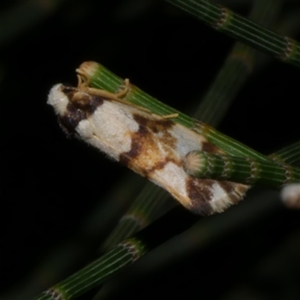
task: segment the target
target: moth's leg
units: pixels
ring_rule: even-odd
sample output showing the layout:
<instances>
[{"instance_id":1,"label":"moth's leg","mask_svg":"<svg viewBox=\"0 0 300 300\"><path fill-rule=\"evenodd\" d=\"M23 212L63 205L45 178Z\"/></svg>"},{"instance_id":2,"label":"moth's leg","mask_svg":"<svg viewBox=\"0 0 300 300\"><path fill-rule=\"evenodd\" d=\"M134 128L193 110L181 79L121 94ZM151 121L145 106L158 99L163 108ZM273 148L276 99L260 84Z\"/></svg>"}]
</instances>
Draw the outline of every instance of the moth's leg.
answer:
<instances>
[{"instance_id":1,"label":"moth's leg","mask_svg":"<svg viewBox=\"0 0 300 300\"><path fill-rule=\"evenodd\" d=\"M76 72L77 70L78 86L79 89L88 88L88 87L90 83L90 79L88 78L77 69Z\"/></svg>"},{"instance_id":2,"label":"moth's leg","mask_svg":"<svg viewBox=\"0 0 300 300\"><path fill-rule=\"evenodd\" d=\"M169 119L176 118L180 115L178 113L174 113L172 114L164 115L160 116L165 119Z\"/></svg>"},{"instance_id":3,"label":"moth's leg","mask_svg":"<svg viewBox=\"0 0 300 300\"><path fill-rule=\"evenodd\" d=\"M100 89L89 87L90 81L79 69L77 69L78 85L78 89L85 91L88 93L102 97L106 99L113 100L117 101L117 102L132 106L137 108L145 112L150 113L152 112L148 109L135 104L129 102L121 98L124 98L128 92L130 87L130 82L128 78L127 77L124 81L124 85L119 92L115 93L111 93L111 92ZM152 114L156 116L165 119L169 119L178 117L178 113L173 113L175 114L172 114L161 116L154 114Z\"/></svg>"},{"instance_id":4,"label":"moth's leg","mask_svg":"<svg viewBox=\"0 0 300 300\"><path fill-rule=\"evenodd\" d=\"M128 93L130 85L130 82L128 78L127 77L124 81L124 87L122 87L122 88L119 92L115 94L118 98L123 98Z\"/></svg>"},{"instance_id":5,"label":"moth's leg","mask_svg":"<svg viewBox=\"0 0 300 300\"><path fill-rule=\"evenodd\" d=\"M125 79L124 82L124 86L119 92L115 93L111 93L111 92L100 89L94 88L89 87L89 80L86 79L85 76L81 76L81 74L77 74L78 80L78 89L83 90L89 93L100 96L104 98L119 101L128 94L130 84L129 79Z\"/></svg>"}]
</instances>

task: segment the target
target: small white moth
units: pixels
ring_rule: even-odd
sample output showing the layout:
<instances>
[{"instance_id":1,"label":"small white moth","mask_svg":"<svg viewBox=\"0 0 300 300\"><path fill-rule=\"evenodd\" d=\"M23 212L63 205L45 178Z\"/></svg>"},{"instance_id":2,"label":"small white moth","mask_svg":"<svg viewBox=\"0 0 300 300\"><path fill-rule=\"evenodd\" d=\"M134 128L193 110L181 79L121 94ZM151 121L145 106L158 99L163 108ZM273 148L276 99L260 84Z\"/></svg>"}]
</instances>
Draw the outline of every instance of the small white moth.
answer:
<instances>
[{"instance_id":1,"label":"small white moth","mask_svg":"<svg viewBox=\"0 0 300 300\"><path fill-rule=\"evenodd\" d=\"M203 215L208 215L225 210L231 205L240 201L248 187L244 185L230 182L195 178L188 175L183 168L183 161L188 152L195 150L203 150L213 152L222 153L218 148L208 142L204 137L189 129L173 121L170 117L164 117L153 114L147 110L129 103L123 98L130 88L129 81L125 81L126 86L120 93L114 94L103 90L87 87L79 75L79 82L78 87L70 87L59 84L55 85L50 91L47 103L53 106L63 130L68 134L73 134L88 143L94 146L107 154L112 158L120 162L165 189L184 206L195 213Z\"/></svg>"}]
</instances>

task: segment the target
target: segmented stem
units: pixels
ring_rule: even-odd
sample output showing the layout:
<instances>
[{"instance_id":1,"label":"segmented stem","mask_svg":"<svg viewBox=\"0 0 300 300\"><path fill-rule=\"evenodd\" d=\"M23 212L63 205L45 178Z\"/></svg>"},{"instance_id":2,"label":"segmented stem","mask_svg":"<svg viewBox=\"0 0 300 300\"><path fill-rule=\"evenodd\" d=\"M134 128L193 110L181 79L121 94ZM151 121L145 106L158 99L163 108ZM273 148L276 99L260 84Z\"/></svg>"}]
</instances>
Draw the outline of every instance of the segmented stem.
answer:
<instances>
[{"instance_id":1,"label":"segmented stem","mask_svg":"<svg viewBox=\"0 0 300 300\"><path fill-rule=\"evenodd\" d=\"M282 36L255 23L246 18L243 17L220 5L203 0L166 0L169 2L195 16L210 26L217 30L229 35L237 40L246 44L269 55L273 56L281 60L295 65L300 67L300 46L298 42L288 37Z\"/></svg>"},{"instance_id":2,"label":"segmented stem","mask_svg":"<svg viewBox=\"0 0 300 300\"><path fill-rule=\"evenodd\" d=\"M147 251L145 245L139 239L133 238L129 238L120 243L113 249L94 262L48 290L42 293L37 299L40 300L62 300L73 299L78 297L94 287L100 284L116 273L119 270L139 259Z\"/></svg>"},{"instance_id":3,"label":"segmented stem","mask_svg":"<svg viewBox=\"0 0 300 300\"><path fill-rule=\"evenodd\" d=\"M150 110L152 113L164 116L169 115L177 114L179 115L171 120L191 129L206 138L210 142L214 144L228 154L241 157L250 157L262 161L267 161L271 159L258 152L235 140L219 132L212 127L204 123L194 119L168 106L131 84L128 92L125 97L126 101L140 106ZM82 76L84 76L92 87L103 89L114 93L120 90L124 84L124 81L103 66L95 62L83 62L77 70Z\"/></svg>"},{"instance_id":4,"label":"segmented stem","mask_svg":"<svg viewBox=\"0 0 300 300\"><path fill-rule=\"evenodd\" d=\"M256 61L260 53L248 46L239 42L236 42L215 79L210 86L207 92L201 101L201 102L194 117L212 126L216 127L225 115L235 97L246 81L256 68ZM265 0L263 1L254 1L252 9L249 18L254 21L265 26L269 26L274 23L274 20L278 14L278 11L281 5L282 0Z\"/></svg>"},{"instance_id":5,"label":"segmented stem","mask_svg":"<svg viewBox=\"0 0 300 300\"><path fill-rule=\"evenodd\" d=\"M132 234L133 234L149 225L152 222L166 212L166 208L162 207L165 206L166 198L169 198L169 194L164 190L150 182L147 182L141 191L137 196L129 209L120 220L116 227L109 236L105 242L102 248L104 249L109 249L122 240ZM175 205L175 201L169 201L172 203L168 207L170 210L173 205Z\"/></svg>"},{"instance_id":6,"label":"segmented stem","mask_svg":"<svg viewBox=\"0 0 300 300\"><path fill-rule=\"evenodd\" d=\"M272 159L282 164L283 163L289 164L297 166L300 166L300 141L294 143L293 144L288 146L269 156Z\"/></svg>"},{"instance_id":7,"label":"segmented stem","mask_svg":"<svg viewBox=\"0 0 300 300\"><path fill-rule=\"evenodd\" d=\"M188 153L184 161L186 172L193 176L203 178L208 178L238 182L250 185L261 185L273 188L279 188L286 184L296 182L300 182L300 169L298 168L287 165L279 165L275 162L263 161L263 162L248 158L243 158L226 155L214 154L201 151L193 151Z\"/></svg>"},{"instance_id":8,"label":"segmented stem","mask_svg":"<svg viewBox=\"0 0 300 300\"><path fill-rule=\"evenodd\" d=\"M70 300L78 297L94 287L99 285L127 266L131 264L151 250L175 235L180 233L187 229L197 221L199 220L199 217L193 216L187 211L181 207L177 207L167 214L164 219L160 219L154 222L134 236L120 243L107 253L94 262L90 264L81 270L39 295L35 300ZM174 226L174 223L178 221L178 217L180 217L181 226Z\"/></svg>"}]
</instances>

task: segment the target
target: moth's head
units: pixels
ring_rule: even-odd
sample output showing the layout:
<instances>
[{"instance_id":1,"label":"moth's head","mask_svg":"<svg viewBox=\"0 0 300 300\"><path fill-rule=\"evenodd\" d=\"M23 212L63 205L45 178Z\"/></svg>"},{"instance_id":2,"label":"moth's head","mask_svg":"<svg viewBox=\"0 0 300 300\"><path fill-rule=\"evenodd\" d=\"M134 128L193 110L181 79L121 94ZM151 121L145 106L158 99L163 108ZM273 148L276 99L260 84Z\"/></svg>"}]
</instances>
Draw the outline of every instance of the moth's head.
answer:
<instances>
[{"instance_id":1,"label":"moth's head","mask_svg":"<svg viewBox=\"0 0 300 300\"><path fill-rule=\"evenodd\" d=\"M94 113L97 108L103 103L103 98L97 95L92 94L87 90L80 89L75 87L67 86L60 84L55 84L51 89L49 93L47 103L54 108L55 112L58 116L59 123L63 130L68 136L73 134L76 132L76 128L81 121L87 118Z\"/></svg>"},{"instance_id":2,"label":"moth's head","mask_svg":"<svg viewBox=\"0 0 300 300\"><path fill-rule=\"evenodd\" d=\"M60 126L67 136L73 136L76 132L76 128L80 121L87 118L86 104L88 101L84 95L89 96L84 93L80 91L75 87L65 86L61 84L56 84L49 92L47 104L53 106L54 110L58 117L58 121Z\"/></svg>"}]
</instances>

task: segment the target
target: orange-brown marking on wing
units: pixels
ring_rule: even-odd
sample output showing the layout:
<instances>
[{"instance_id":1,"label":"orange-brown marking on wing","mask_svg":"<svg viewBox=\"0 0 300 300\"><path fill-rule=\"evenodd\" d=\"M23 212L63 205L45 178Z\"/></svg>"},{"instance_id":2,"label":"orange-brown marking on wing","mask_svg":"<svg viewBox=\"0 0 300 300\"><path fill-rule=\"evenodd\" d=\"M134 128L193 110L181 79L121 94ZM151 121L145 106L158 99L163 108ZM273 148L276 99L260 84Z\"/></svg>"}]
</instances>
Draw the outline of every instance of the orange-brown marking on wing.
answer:
<instances>
[{"instance_id":1,"label":"orange-brown marking on wing","mask_svg":"<svg viewBox=\"0 0 300 300\"><path fill-rule=\"evenodd\" d=\"M130 151L120 154L120 162L137 172L142 174L148 178L153 171L164 168L167 163L171 161L177 164L181 163L174 153L175 145L177 141L168 131L175 125L173 121L166 119L148 119L141 115L137 114L133 114L134 120L139 124L139 128L137 132L131 132L131 147Z\"/></svg>"}]
</instances>

